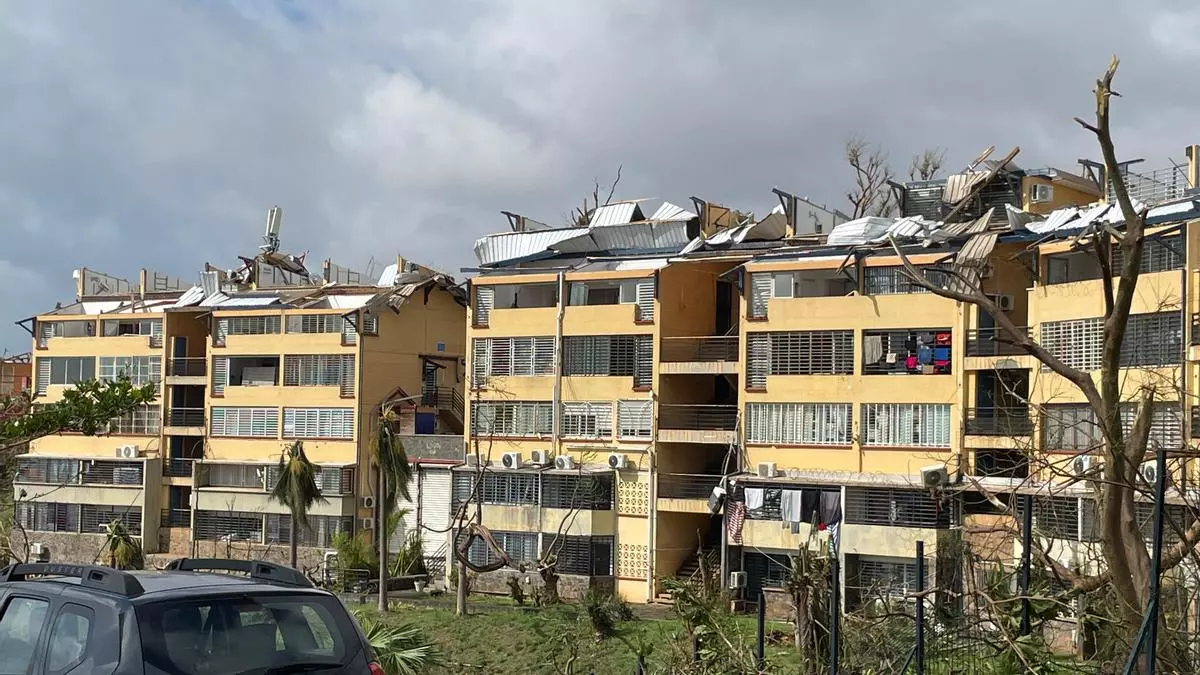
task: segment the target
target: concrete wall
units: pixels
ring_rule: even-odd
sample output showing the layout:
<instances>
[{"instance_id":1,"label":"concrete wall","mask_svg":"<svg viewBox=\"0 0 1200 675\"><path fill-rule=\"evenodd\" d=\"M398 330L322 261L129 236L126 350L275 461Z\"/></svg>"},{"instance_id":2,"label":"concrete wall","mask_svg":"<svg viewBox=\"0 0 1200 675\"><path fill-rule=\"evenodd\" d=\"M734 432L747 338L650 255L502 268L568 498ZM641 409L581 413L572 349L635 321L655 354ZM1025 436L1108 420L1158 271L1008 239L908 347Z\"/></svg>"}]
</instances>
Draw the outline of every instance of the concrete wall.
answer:
<instances>
[{"instance_id":1,"label":"concrete wall","mask_svg":"<svg viewBox=\"0 0 1200 675\"><path fill-rule=\"evenodd\" d=\"M534 589L543 587L544 583L539 575L532 571L523 573L509 569L479 574L474 573L470 588L472 593L499 595L509 595L510 591L508 584L510 578L518 579L526 595L527 603L532 604L532 596ZM558 582L558 590L561 598L567 600L579 600L590 588L601 592L610 593L615 592L614 577L595 577L572 575L560 575Z\"/></svg>"}]
</instances>

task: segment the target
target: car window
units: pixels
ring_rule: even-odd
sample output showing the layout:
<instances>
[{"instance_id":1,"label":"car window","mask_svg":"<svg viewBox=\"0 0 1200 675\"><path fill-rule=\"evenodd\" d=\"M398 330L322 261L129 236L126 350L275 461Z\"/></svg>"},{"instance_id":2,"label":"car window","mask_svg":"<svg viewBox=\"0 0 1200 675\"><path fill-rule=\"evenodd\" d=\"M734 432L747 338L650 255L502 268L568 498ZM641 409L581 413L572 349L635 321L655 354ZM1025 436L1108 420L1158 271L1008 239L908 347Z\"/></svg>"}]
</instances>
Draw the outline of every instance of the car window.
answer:
<instances>
[{"instance_id":1,"label":"car window","mask_svg":"<svg viewBox=\"0 0 1200 675\"><path fill-rule=\"evenodd\" d=\"M48 646L47 670L52 673L65 673L77 666L84 660L91 633L93 613L88 609L77 605L69 604L63 607L55 621L50 634Z\"/></svg>"},{"instance_id":2,"label":"car window","mask_svg":"<svg viewBox=\"0 0 1200 675\"><path fill-rule=\"evenodd\" d=\"M361 647L352 618L337 599L329 596L280 594L249 597L234 597L153 603L140 606L136 610L147 670L192 675L255 672L291 664L328 664L331 672L339 670L355 656Z\"/></svg>"},{"instance_id":3,"label":"car window","mask_svg":"<svg viewBox=\"0 0 1200 675\"><path fill-rule=\"evenodd\" d=\"M4 608L0 618L0 675L22 675L27 672L32 664L37 643L46 619L48 601L22 597L12 597Z\"/></svg>"}]
</instances>

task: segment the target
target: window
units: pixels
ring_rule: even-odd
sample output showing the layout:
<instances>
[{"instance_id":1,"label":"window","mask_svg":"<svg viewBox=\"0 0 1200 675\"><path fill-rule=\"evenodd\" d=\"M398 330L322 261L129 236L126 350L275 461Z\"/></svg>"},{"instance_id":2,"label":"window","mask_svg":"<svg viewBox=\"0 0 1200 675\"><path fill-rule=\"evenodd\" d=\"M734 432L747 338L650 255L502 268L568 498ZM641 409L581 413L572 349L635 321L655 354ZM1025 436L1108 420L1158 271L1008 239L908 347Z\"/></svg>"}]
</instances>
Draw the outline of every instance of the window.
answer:
<instances>
[{"instance_id":1,"label":"window","mask_svg":"<svg viewBox=\"0 0 1200 675\"><path fill-rule=\"evenodd\" d=\"M109 525L115 521L121 523L132 537L140 537L142 528L142 508L135 506L108 506L84 504L80 506L80 526L81 532L88 533L98 532L103 533Z\"/></svg>"},{"instance_id":2,"label":"window","mask_svg":"<svg viewBox=\"0 0 1200 675\"><path fill-rule=\"evenodd\" d=\"M57 459L26 457L18 457L17 462L17 473L15 477L16 482L61 484L78 482L80 474L80 464L78 460L68 459Z\"/></svg>"},{"instance_id":3,"label":"window","mask_svg":"<svg viewBox=\"0 0 1200 675\"><path fill-rule=\"evenodd\" d=\"M0 618L0 672L9 673L24 673L28 672L34 660L36 647L45 623L49 603L43 600L16 596L9 599Z\"/></svg>"},{"instance_id":4,"label":"window","mask_svg":"<svg viewBox=\"0 0 1200 675\"><path fill-rule=\"evenodd\" d=\"M1046 283L1049 285L1066 283L1070 281L1070 266L1067 258L1061 256L1047 257L1047 274Z\"/></svg>"},{"instance_id":5,"label":"window","mask_svg":"<svg viewBox=\"0 0 1200 675\"><path fill-rule=\"evenodd\" d=\"M73 385L83 381L93 380L96 376L95 368L96 364L96 357L46 357L37 359L38 365L38 372L37 389L39 394L45 394L49 385Z\"/></svg>"},{"instance_id":6,"label":"window","mask_svg":"<svg viewBox=\"0 0 1200 675\"><path fill-rule=\"evenodd\" d=\"M1098 318L1070 320L1040 323L1039 332L1039 343L1067 366L1086 371L1099 370L1103 339L1103 320Z\"/></svg>"},{"instance_id":7,"label":"window","mask_svg":"<svg viewBox=\"0 0 1200 675\"><path fill-rule=\"evenodd\" d=\"M351 533L353 525L353 516L320 516L308 515L308 527L301 527L297 543L301 546L331 548L334 537L337 533ZM291 543L292 531L292 520L290 514L266 514L266 544Z\"/></svg>"},{"instance_id":8,"label":"window","mask_svg":"<svg viewBox=\"0 0 1200 675\"><path fill-rule=\"evenodd\" d=\"M262 542L263 537L264 517L262 513L227 511L201 511L197 510L194 519L194 535L197 540L218 540Z\"/></svg>"},{"instance_id":9,"label":"window","mask_svg":"<svg viewBox=\"0 0 1200 675\"><path fill-rule=\"evenodd\" d=\"M848 590L852 590L860 602L877 598L904 599L918 590L919 580L915 561L899 558L866 557L856 556L854 563L857 572L847 581ZM931 569L932 565L927 565L927 569Z\"/></svg>"},{"instance_id":10,"label":"window","mask_svg":"<svg viewBox=\"0 0 1200 675\"><path fill-rule=\"evenodd\" d=\"M542 555L554 554L557 559L557 569L558 573L586 576L611 576L613 565L612 559L614 538L610 536L584 536L564 535L552 532L542 534Z\"/></svg>"},{"instance_id":11,"label":"window","mask_svg":"<svg viewBox=\"0 0 1200 675\"><path fill-rule=\"evenodd\" d=\"M746 442L751 443L764 443L794 445L850 445L852 408L850 403L747 403L746 408Z\"/></svg>"},{"instance_id":12,"label":"window","mask_svg":"<svg viewBox=\"0 0 1200 675\"><path fill-rule=\"evenodd\" d=\"M612 436L612 403L602 401L593 402L562 402L562 435L567 437L582 438L606 438Z\"/></svg>"},{"instance_id":13,"label":"window","mask_svg":"<svg viewBox=\"0 0 1200 675\"><path fill-rule=\"evenodd\" d=\"M1184 245L1179 234L1165 237L1159 236L1145 238L1141 258L1141 273L1152 273L1180 269L1184 263ZM1118 247L1113 248L1113 272L1118 275L1123 265L1123 251Z\"/></svg>"},{"instance_id":14,"label":"window","mask_svg":"<svg viewBox=\"0 0 1200 675\"><path fill-rule=\"evenodd\" d=\"M511 337L509 338L478 338L472 340L472 371L476 382L481 384L492 376L536 376L553 374L554 344L554 337Z\"/></svg>"},{"instance_id":15,"label":"window","mask_svg":"<svg viewBox=\"0 0 1200 675\"><path fill-rule=\"evenodd\" d=\"M854 374L853 331L838 331L758 332L747 335L747 387L753 389L765 388L767 375L811 375Z\"/></svg>"},{"instance_id":16,"label":"window","mask_svg":"<svg viewBox=\"0 0 1200 675\"><path fill-rule=\"evenodd\" d=\"M928 492L913 489L846 487L845 492L845 505L844 510L846 522L852 524L882 525L906 527L947 528L957 524L956 504L952 501L944 501L931 498Z\"/></svg>"},{"instance_id":17,"label":"window","mask_svg":"<svg viewBox=\"0 0 1200 675\"><path fill-rule=\"evenodd\" d=\"M871 266L863 268L863 294L870 295L925 293L929 291L913 282L903 266ZM919 268L927 280L940 287L944 287L949 281L949 277L946 273L947 266L930 266Z\"/></svg>"},{"instance_id":18,"label":"window","mask_svg":"<svg viewBox=\"0 0 1200 675\"><path fill-rule=\"evenodd\" d=\"M651 335L604 335L600 336L568 336L563 339L564 376L633 376L635 388L651 386L653 369L653 343Z\"/></svg>"},{"instance_id":19,"label":"window","mask_svg":"<svg viewBox=\"0 0 1200 675\"><path fill-rule=\"evenodd\" d=\"M30 531L57 532L67 532L76 533L80 531L80 505L76 504L41 502L20 502L15 505L15 520L23 528Z\"/></svg>"},{"instance_id":20,"label":"window","mask_svg":"<svg viewBox=\"0 0 1200 675\"><path fill-rule=\"evenodd\" d=\"M516 564L538 561L538 533L493 531L492 535L501 549L506 553L512 562ZM497 564L501 559L481 538L475 538L468 550L468 558L472 564L479 565ZM455 536L459 538L466 537L465 533L458 532Z\"/></svg>"},{"instance_id":21,"label":"window","mask_svg":"<svg viewBox=\"0 0 1200 675\"><path fill-rule=\"evenodd\" d=\"M623 400L617 402L618 412L619 438L625 439L648 438L652 436L652 427L653 405L652 401L646 400Z\"/></svg>"},{"instance_id":22,"label":"window","mask_svg":"<svg viewBox=\"0 0 1200 675\"><path fill-rule=\"evenodd\" d=\"M791 555L784 553L774 554L757 551L746 551L743 556L743 568L746 573L747 581L746 593L751 597L756 597L763 588L784 588L791 571Z\"/></svg>"},{"instance_id":23,"label":"window","mask_svg":"<svg viewBox=\"0 0 1200 675\"><path fill-rule=\"evenodd\" d=\"M952 367L952 332L948 329L925 329L919 330L863 331L863 374L950 374Z\"/></svg>"},{"instance_id":24,"label":"window","mask_svg":"<svg viewBox=\"0 0 1200 675\"><path fill-rule=\"evenodd\" d=\"M1072 539L1079 540L1080 530L1080 499L1072 497L1054 497L1034 496L1033 501L1033 523L1038 535L1051 538ZM1092 531L1091 522L1084 526L1086 531ZM1020 511L1021 502L1017 502L1017 510Z\"/></svg>"},{"instance_id":25,"label":"window","mask_svg":"<svg viewBox=\"0 0 1200 675\"><path fill-rule=\"evenodd\" d=\"M950 447L950 406L946 404L875 404L867 403L862 405L864 445L875 446L919 447Z\"/></svg>"},{"instance_id":26,"label":"window","mask_svg":"<svg viewBox=\"0 0 1200 675\"><path fill-rule=\"evenodd\" d=\"M1042 406L1043 447L1047 449L1076 451L1097 450L1103 445L1104 439L1098 422L1090 406L1083 404L1054 404ZM1162 403L1156 404L1152 413L1149 440L1152 446L1160 443L1170 451L1183 447L1182 424L1178 404ZM1137 404L1127 403L1121 405L1120 412L1124 433L1130 433L1137 414Z\"/></svg>"},{"instance_id":27,"label":"window","mask_svg":"<svg viewBox=\"0 0 1200 675\"><path fill-rule=\"evenodd\" d=\"M349 389L349 393L353 394L354 384L354 356L349 354L340 355L289 355L284 357L283 386L337 386Z\"/></svg>"},{"instance_id":28,"label":"window","mask_svg":"<svg viewBox=\"0 0 1200 675\"><path fill-rule=\"evenodd\" d=\"M613 478L611 473L603 474L559 474L543 473L543 478L541 507L545 508L599 510L611 510L613 502Z\"/></svg>"},{"instance_id":29,"label":"window","mask_svg":"<svg viewBox=\"0 0 1200 675\"><path fill-rule=\"evenodd\" d=\"M162 336L162 319L118 319L116 320L102 320L103 335L107 337L118 336Z\"/></svg>"},{"instance_id":30,"label":"window","mask_svg":"<svg viewBox=\"0 0 1200 675\"><path fill-rule=\"evenodd\" d=\"M770 298L774 296L775 281L772 273L759 272L750 274L750 295L748 311L748 316L752 318L763 319L767 318L767 311Z\"/></svg>"},{"instance_id":31,"label":"window","mask_svg":"<svg viewBox=\"0 0 1200 675\"><path fill-rule=\"evenodd\" d=\"M99 357L99 380L115 381L123 377L128 377L134 386L143 386L147 384L158 384L161 380L161 372L162 358L157 356L132 356L128 357Z\"/></svg>"},{"instance_id":32,"label":"window","mask_svg":"<svg viewBox=\"0 0 1200 675\"><path fill-rule=\"evenodd\" d=\"M493 301L493 309L533 308L542 307L557 307L557 283L532 283L530 284L511 284L491 286Z\"/></svg>"},{"instance_id":33,"label":"window","mask_svg":"<svg viewBox=\"0 0 1200 675\"><path fill-rule=\"evenodd\" d=\"M597 280L574 282L569 283L568 288L569 305L574 306L594 305L635 304L637 300L637 287L638 281L633 279L623 280Z\"/></svg>"},{"instance_id":34,"label":"window","mask_svg":"<svg viewBox=\"0 0 1200 675\"><path fill-rule=\"evenodd\" d=\"M137 605L136 613L145 662L158 665L160 671L175 673L193 673L197 664L204 664L207 672L222 673L259 672L296 672L304 670L340 672L357 652L360 638L349 614L337 599L331 596L278 593L266 595L208 598L195 600L177 599Z\"/></svg>"},{"instance_id":35,"label":"window","mask_svg":"<svg viewBox=\"0 0 1200 675\"><path fill-rule=\"evenodd\" d=\"M290 315L286 317L286 333L295 333L318 334L323 333L342 333L344 320L342 316L334 314L304 314L302 315Z\"/></svg>"},{"instance_id":36,"label":"window","mask_svg":"<svg viewBox=\"0 0 1200 675\"><path fill-rule=\"evenodd\" d=\"M235 437L259 437L274 438L279 436L279 412L276 408L232 407L213 407L210 413L210 432L212 436Z\"/></svg>"},{"instance_id":37,"label":"window","mask_svg":"<svg viewBox=\"0 0 1200 675\"><path fill-rule=\"evenodd\" d=\"M471 405L472 433L481 436L497 436L534 437L551 434L554 412L551 402L517 401L473 401Z\"/></svg>"},{"instance_id":38,"label":"window","mask_svg":"<svg viewBox=\"0 0 1200 675\"><path fill-rule=\"evenodd\" d=\"M90 609L75 604L67 604L61 609L55 622L49 638L47 663L46 668L50 673L66 672L83 661L90 638L93 613Z\"/></svg>"},{"instance_id":39,"label":"window","mask_svg":"<svg viewBox=\"0 0 1200 675\"><path fill-rule=\"evenodd\" d=\"M494 288L489 286L474 287L474 300L472 306L472 323L473 327L487 327L489 324L490 313L494 306Z\"/></svg>"},{"instance_id":40,"label":"window","mask_svg":"<svg viewBox=\"0 0 1200 675\"><path fill-rule=\"evenodd\" d=\"M320 438L343 439L354 439L354 408L283 408L283 438L315 439Z\"/></svg>"},{"instance_id":41,"label":"window","mask_svg":"<svg viewBox=\"0 0 1200 675\"><path fill-rule=\"evenodd\" d=\"M108 425L109 433L115 435L143 435L156 436L160 433L162 422L162 413L160 408L156 406L142 406L123 416L110 421Z\"/></svg>"},{"instance_id":42,"label":"window","mask_svg":"<svg viewBox=\"0 0 1200 675\"><path fill-rule=\"evenodd\" d=\"M37 323L38 348L47 348L49 338L62 337L89 337L95 334L95 322L91 320L76 320L72 321L46 321Z\"/></svg>"},{"instance_id":43,"label":"window","mask_svg":"<svg viewBox=\"0 0 1200 675\"><path fill-rule=\"evenodd\" d=\"M1182 357L1183 342L1182 319L1177 312L1156 313L1131 315L1127 324L1119 361L1121 367L1150 367L1178 364ZM1095 371L1101 368L1103 337L1103 318L1089 318L1063 321L1047 322L1040 324L1039 342L1044 347L1068 366L1085 371Z\"/></svg>"},{"instance_id":44,"label":"window","mask_svg":"<svg viewBox=\"0 0 1200 675\"><path fill-rule=\"evenodd\" d=\"M215 346L223 346L227 335L253 335L276 334L281 333L281 317L277 315L255 315L253 316L240 316L224 317L217 319L217 326L213 337Z\"/></svg>"}]
</instances>

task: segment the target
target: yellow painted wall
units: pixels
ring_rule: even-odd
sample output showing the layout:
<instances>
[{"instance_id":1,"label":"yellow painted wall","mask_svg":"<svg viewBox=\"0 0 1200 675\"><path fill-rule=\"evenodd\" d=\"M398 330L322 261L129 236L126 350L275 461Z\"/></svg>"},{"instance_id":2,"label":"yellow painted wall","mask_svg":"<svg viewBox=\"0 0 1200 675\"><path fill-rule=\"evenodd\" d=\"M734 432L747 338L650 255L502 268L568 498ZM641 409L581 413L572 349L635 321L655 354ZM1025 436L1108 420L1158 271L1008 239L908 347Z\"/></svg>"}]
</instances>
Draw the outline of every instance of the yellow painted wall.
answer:
<instances>
[{"instance_id":1,"label":"yellow painted wall","mask_svg":"<svg viewBox=\"0 0 1200 675\"><path fill-rule=\"evenodd\" d=\"M568 535L586 535L609 536L616 534L616 515L614 511L594 510L574 510L536 507L532 506L486 505L482 506L483 514L483 521L489 529L498 531L537 532L561 532Z\"/></svg>"},{"instance_id":2,"label":"yellow painted wall","mask_svg":"<svg viewBox=\"0 0 1200 675\"><path fill-rule=\"evenodd\" d=\"M164 313L164 347L168 355L173 354L172 338L178 336L187 337L187 357L205 357L211 340L209 333L209 318L201 316L201 312L178 311Z\"/></svg>"},{"instance_id":3,"label":"yellow painted wall","mask_svg":"<svg viewBox=\"0 0 1200 675\"><path fill-rule=\"evenodd\" d=\"M1068 206L1080 206L1093 203L1103 199L1100 195L1080 190L1060 182L1055 182L1048 178L1037 176L1027 176L1022 178L1021 184L1022 194L1022 209L1037 214L1045 214L1051 211ZM1048 201L1035 204L1031 202L1033 186L1038 184L1053 185L1053 191L1052 198Z\"/></svg>"},{"instance_id":4,"label":"yellow painted wall","mask_svg":"<svg viewBox=\"0 0 1200 675\"><path fill-rule=\"evenodd\" d=\"M208 437L205 455L206 459L236 462L277 462L283 451L292 441L288 439L261 439ZM355 462L357 444L353 441L342 441L311 439L304 439L304 452L313 463L327 463L334 464Z\"/></svg>"},{"instance_id":5,"label":"yellow painted wall","mask_svg":"<svg viewBox=\"0 0 1200 675\"><path fill-rule=\"evenodd\" d=\"M287 514L291 513L286 507L271 499L269 493L260 490L202 487L193 491L193 500L196 510L222 512L227 511L256 513ZM309 514L315 516L353 516L358 506L354 497L327 497L325 503L315 503L309 510Z\"/></svg>"},{"instance_id":6,"label":"yellow painted wall","mask_svg":"<svg viewBox=\"0 0 1200 675\"><path fill-rule=\"evenodd\" d=\"M70 457L89 457L109 459L115 459L115 448L126 445L136 445L146 454L158 454L162 449L160 436L118 436L114 435L88 436L81 434L63 434L52 436L47 436L32 442L30 446L30 454Z\"/></svg>"}]
</instances>

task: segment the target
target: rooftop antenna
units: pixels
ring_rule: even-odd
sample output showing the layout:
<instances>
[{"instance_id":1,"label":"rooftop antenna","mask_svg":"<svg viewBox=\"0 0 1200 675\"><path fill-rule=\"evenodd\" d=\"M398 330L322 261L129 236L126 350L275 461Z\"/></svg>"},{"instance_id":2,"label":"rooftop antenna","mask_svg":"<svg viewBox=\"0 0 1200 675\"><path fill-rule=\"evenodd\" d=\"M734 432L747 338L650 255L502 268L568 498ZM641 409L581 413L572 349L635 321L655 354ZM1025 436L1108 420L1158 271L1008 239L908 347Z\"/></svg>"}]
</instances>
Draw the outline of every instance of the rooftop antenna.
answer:
<instances>
[{"instance_id":1,"label":"rooftop antenna","mask_svg":"<svg viewBox=\"0 0 1200 675\"><path fill-rule=\"evenodd\" d=\"M281 227L282 212L280 207L274 206L269 209L267 218L266 229L263 237L264 243L259 249L265 253L274 253L278 251L280 243L279 235Z\"/></svg>"}]
</instances>

